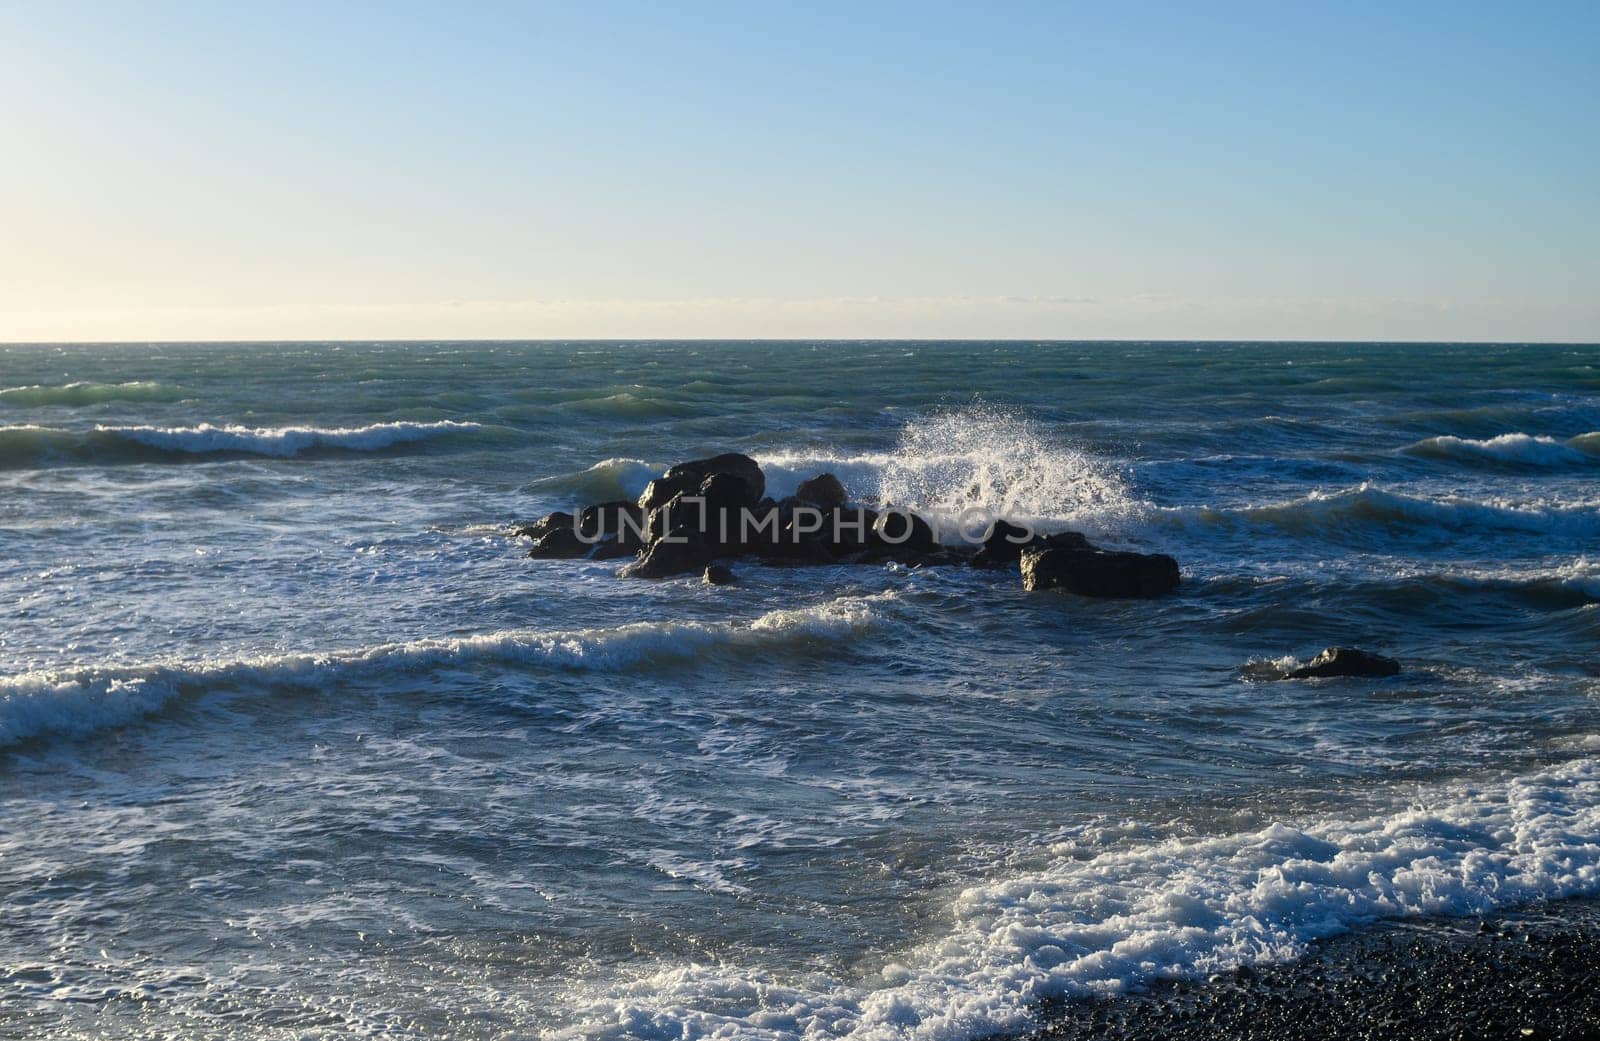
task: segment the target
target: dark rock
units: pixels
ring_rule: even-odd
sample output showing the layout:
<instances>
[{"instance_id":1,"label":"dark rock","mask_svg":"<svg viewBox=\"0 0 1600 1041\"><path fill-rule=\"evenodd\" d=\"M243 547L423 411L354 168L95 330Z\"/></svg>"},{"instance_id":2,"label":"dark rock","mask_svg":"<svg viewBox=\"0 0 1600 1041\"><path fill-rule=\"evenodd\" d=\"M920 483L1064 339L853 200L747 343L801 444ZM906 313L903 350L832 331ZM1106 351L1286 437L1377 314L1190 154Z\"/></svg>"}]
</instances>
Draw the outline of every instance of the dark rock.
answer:
<instances>
[{"instance_id":1,"label":"dark rock","mask_svg":"<svg viewBox=\"0 0 1600 1041\"><path fill-rule=\"evenodd\" d=\"M603 537L608 539L616 538L637 548L642 546L645 514L636 503L620 500L585 507L579 514L575 525L579 534L591 540Z\"/></svg>"},{"instance_id":2,"label":"dark rock","mask_svg":"<svg viewBox=\"0 0 1600 1041\"><path fill-rule=\"evenodd\" d=\"M650 543L634 563L624 568L621 573L626 577L661 578L701 571L717 556L715 548L706 543L693 529L680 524L675 526L667 535Z\"/></svg>"},{"instance_id":3,"label":"dark rock","mask_svg":"<svg viewBox=\"0 0 1600 1041\"><path fill-rule=\"evenodd\" d=\"M1399 662L1394 659L1350 647L1329 647L1303 665L1288 671L1287 678L1296 679L1357 676L1362 677L1384 677L1397 675L1402 670Z\"/></svg>"},{"instance_id":4,"label":"dark rock","mask_svg":"<svg viewBox=\"0 0 1600 1041\"><path fill-rule=\"evenodd\" d=\"M640 546L631 544L619 538L614 539L607 539L597 544L591 554L591 559L598 560L608 560L635 556Z\"/></svg>"},{"instance_id":5,"label":"dark rock","mask_svg":"<svg viewBox=\"0 0 1600 1041\"><path fill-rule=\"evenodd\" d=\"M1036 544L1042 541L1029 529L1000 519L995 521L979 552L973 559L973 563L979 566L992 566L1017 563L1025 547Z\"/></svg>"},{"instance_id":6,"label":"dark rock","mask_svg":"<svg viewBox=\"0 0 1600 1041\"><path fill-rule=\"evenodd\" d=\"M937 545L932 529L926 520L911 512L900 508L889 508L878 514L869 542L874 549L891 553L930 553Z\"/></svg>"},{"instance_id":7,"label":"dark rock","mask_svg":"<svg viewBox=\"0 0 1600 1041\"><path fill-rule=\"evenodd\" d=\"M752 508L757 504L748 500L748 487L743 479L728 473L716 473L707 477L698 487L697 495L705 500L705 506L709 516L734 513L743 508Z\"/></svg>"},{"instance_id":8,"label":"dark rock","mask_svg":"<svg viewBox=\"0 0 1600 1041\"><path fill-rule=\"evenodd\" d=\"M677 495L695 492L704 478L685 473L673 476L669 470L669 475L649 482L637 501L638 508L645 514L662 507Z\"/></svg>"},{"instance_id":9,"label":"dark rock","mask_svg":"<svg viewBox=\"0 0 1600 1041\"><path fill-rule=\"evenodd\" d=\"M765 489L765 479L759 465L748 456L738 453L725 453L713 457L681 463L668 470L664 478L669 481L687 479L696 487L713 475L724 474L738 479L744 485L744 493L738 505L743 506L753 506L761 500Z\"/></svg>"},{"instance_id":10,"label":"dark rock","mask_svg":"<svg viewBox=\"0 0 1600 1041\"><path fill-rule=\"evenodd\" d=\"M795 496L824 510L836 510L842 508L847 502L848 496L841 482L832 473L823 473L801 483Z\"/></svg>"},{"instance_id":11,"label":"dark rock","mask_svg":"<svg viewBox=\"0 0 1600 1041\"><path fill-rule=\"evenodd\" d=\"M1069 531L1044 536L1042 541L1048 548L1057 549L1093 550L1097 548L1092 545L1087 537L1081 533Z\"/></svg>"},{"instance_id":12,"label":"dark rock","mask_svg":"<svg viewBox=\"0 0 1600 1041\"><path fill-rule=\"evenodd\" d=\"M764 548L773 546L780 538L783 525L776 506L769 500L764 500L753 507L715 515L710 518L711 528L706 537L718 545L722 555L733 556L762 553Z\"/></svg>"},{"instance_id":13,"label":"dark rock","mask_svg":"<svg viewBox=\"0 0 1600 1041\"><path fill-rule=\"evenodd\" d=\"M782 522L774 539L763 530L760 537L749 546L749 551L769 562L797 564L831 564L835 559L826 534L827 518L813 507L801 505L790 512L787 520L782 520L783 510L781 505L776 512Z\"/></svg>"},{"instance_id":14,"label":"dark rock","mask_svg":"<svg viewBox=\"0 0 1600 1041\"><path fill-rule=\"evenodd\" d=\"M797 565L828 565L836 562L836 557L825 542L815 535L802 535L792 538L786 537L775 545L755 551L766 563Z\"/></svg>"},{"instance_id":15,"label":"dark rock","mask_svg":"<svg viewBox=\"0 0 1600 1041\"><path fill-rule=\"evenodd\" d=\"M707 566L702 576L702 583L710 585L730 585L736 583L736 577L733 571L725 565L717 564Z\"/></svg>"},{"instance_id":16,"label":"dark rock","mask_svg":"<svg viewBox=\"0 0 1600 1041\"><path fill-rule=\"evenodd\" d=\"M1160 596L1175 591L1180 581L1178 565L1172 557L1162 554L1146 554L1093 549L1055 548L1036 546L1025 549L1020 558L1020 570L1024 588L1031 591L1057 588L1084 596L1118 598Z\"/></svg>"},{"instance_id":17,"label":"dark rock","mask_svg":"<svg viewBox=\"0 0 1600 1041\"><path fill-rule=\"evenodd\" d=\"M528 556L543 559L570 559L587 555L593 546L579 537L576 531L570 528L553 528L535 540Z\"/></svg>"},{"instance_id":18,"label":"dark rock","mask_svg":"<svg viewBox=\"0 0 1600 1041\"><path fill-rule=\"evenodd\" d=\"M562 529L571 529L574 525L574 519L572 514L558 511L549 514L532 523L522 525L515 529L514 535L518 537L526 537L537 540L551 531Z\"/></svg>"},{"instance_id":19,"label":"dark rock","mask_svg":"<svg viewBox=\"0 0 1600 1041\"><path fill-rule=\"evenodd\" d=\"M650 542L659 539L670 531L679 528L699 534L704 532L706 519L705 504L698 498L696 489L688 493L680 493L665 503L649 512L646 525L646 537Z\"/></svg>"},{"instance_id":20,"label":"dark rock","mask_svg":"<svg viewBox=\"0 0 1600 1041\"><path fill-rule=\"evenodd\" d=\"M823 539L837 557L869 550L873 545L874 529L879 515L873 510L863 507L848 507L831 510L824 517Z\"/></svg>"}]
</instances>

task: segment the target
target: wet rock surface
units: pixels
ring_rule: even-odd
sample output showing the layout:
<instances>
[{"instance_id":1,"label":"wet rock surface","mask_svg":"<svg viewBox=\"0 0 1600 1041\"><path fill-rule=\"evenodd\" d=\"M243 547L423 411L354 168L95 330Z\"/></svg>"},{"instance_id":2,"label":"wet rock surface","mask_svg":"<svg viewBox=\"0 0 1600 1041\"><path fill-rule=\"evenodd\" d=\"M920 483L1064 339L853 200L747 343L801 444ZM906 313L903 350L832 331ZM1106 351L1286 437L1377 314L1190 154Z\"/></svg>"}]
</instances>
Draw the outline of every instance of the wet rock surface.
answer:
<instances>
[{"instance_id":1,"label":"wet rock surface","mask_svg":"<svg viewBox=\"0 0 1600 1041\"><path fill-rule=\"evenodd\" d=\"M1020 555L1019 566L1024 588L1031 591L1059 589L1085 596L1109 598L1135 598L1161 596L1175 591L1180 581L1180 573L1176 560L1168 555L1101 550L1085 542L1080 545L1052 545L1048 543L1027 548Z\"/></svg>"},{"instance_id":2,"label":"wet rock surface","mask_svg":"<svg viewBox=\"0 0 1600 1041\"><path fill-rule=\"evenodd\" d=\"M1345 647L1329 647L1304 664L1289 670L1285 678L1296 679L1336 677L1384 677L1398 675L1402 669L1399 662L1394 659L1355 648Z\"/></svg>"}]
</instances>

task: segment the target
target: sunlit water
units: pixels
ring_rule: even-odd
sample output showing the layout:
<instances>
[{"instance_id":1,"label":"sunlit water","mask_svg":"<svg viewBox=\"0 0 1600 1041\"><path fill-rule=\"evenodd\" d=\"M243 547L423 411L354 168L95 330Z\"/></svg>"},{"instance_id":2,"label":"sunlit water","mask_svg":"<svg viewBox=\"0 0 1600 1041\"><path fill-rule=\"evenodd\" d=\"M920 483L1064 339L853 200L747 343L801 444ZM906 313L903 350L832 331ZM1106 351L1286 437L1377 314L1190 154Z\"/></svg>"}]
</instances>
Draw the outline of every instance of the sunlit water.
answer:
<instances>
[{"instance_id":1,"label":"sunlit water","mask_svg":"<svg viewBox=\"0 0 1600 1041\"><path fill-rule=\"evenodd\" d=\"M0 1036L521 1037L565 1030L616 1037L969 1038L1024 1026L1036 1001L1297 955L1312 938L1397 913L1460 913L1600 888L1600 348L1302 344L593 344L0 347ZM635 492L663 465L725 449L756 455L776 493L829 469L858 497L949 515L971 505L1179 558L1185 585L1169 600L1116 602L1022 592L1014 573L892 567L775 569L743 564L737 588L616 580L614 563L529 561L507 527L550 510ZM1396 655L1407 670L1393 680L1255 683L1244 666L1339 643Z\"/></svg>"}]
</instances>

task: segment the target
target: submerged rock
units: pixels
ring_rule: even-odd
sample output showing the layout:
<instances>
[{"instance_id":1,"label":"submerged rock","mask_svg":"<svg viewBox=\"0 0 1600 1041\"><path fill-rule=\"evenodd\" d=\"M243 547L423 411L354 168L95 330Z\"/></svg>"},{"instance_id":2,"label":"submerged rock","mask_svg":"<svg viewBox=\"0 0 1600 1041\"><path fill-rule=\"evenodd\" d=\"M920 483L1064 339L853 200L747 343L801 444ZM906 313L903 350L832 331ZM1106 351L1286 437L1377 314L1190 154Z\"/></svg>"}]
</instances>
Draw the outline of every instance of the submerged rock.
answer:
<instances>
[{"instance_id":1,"label":"submerged rock","mask_svg":"<svg viewBox=\"0 0 1600 1041\"><path fill-rule=\"evenodd\" d=\"M1397 660L1355 648L1345 647L1329 647L1304 664L1289 670L1285 678L1295 679L1339 677L1387 677L1399 674L1402 668Z\"/></svg>"},{"instance_id":2,"label":"submerged rock","mask_svg":"<svg viewBox=\"0 0 1600 1041\"><path fill-rule=\"evenodd\" d=\"M710 585L730 585L736 583L736 577L733 571L725 565L717 564L712 564L705 569L702 576L702 583Z\"/></svg>"},{"instance_id":3,"label":"submerged rock","mask_svg":"<svg viewBox=\"0 0 1600 1041\"><path fill-rule=\"evenodd\" d=\"M1168 555L1102 550L1092 547L1084 540L1083 545L1033 546L1021 552L1019 564L1023 587L1028 591L1060 589L1080 595L1107 598L1138 598L1165 595L1176 590L1181 579L1176 560Z\"/></svg>"}]
</instances>

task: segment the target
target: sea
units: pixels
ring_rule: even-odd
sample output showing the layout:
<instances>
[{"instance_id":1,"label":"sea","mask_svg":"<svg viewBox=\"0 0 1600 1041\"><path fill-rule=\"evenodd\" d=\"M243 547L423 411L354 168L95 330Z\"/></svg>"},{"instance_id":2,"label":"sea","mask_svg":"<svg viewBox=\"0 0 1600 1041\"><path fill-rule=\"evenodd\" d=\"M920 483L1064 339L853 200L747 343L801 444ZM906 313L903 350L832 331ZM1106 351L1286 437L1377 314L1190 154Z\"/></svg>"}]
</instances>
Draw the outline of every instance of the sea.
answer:
<instances>
[{"instance_id":1,"label":"sea","mask_svg":"<svg viewBox=\"0 0 1600 1041\"><path fill-rule=\"evenodd\" d=\"M970 1041L1029 1030L1048 1006L1298 958L1320 939L1408 916L1471 916L1600 889L1600 346L1514 344L690 341L0 345L0 1037L72 1038L520 1038ZM948 518L979 511L1179 560L1180 592L1148 601L1023 591L1015 571L894 565L781 568L736 561L737 585L617 578L619 561L533 561L512 528L551 511L635 494L666 465L729 450L757 458L774 497L828 471L858 500ZM1398 658L1394 677L1274 681L1283 664L1336 644Z\"/></svg>"}]
</instances>

